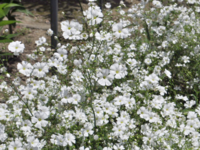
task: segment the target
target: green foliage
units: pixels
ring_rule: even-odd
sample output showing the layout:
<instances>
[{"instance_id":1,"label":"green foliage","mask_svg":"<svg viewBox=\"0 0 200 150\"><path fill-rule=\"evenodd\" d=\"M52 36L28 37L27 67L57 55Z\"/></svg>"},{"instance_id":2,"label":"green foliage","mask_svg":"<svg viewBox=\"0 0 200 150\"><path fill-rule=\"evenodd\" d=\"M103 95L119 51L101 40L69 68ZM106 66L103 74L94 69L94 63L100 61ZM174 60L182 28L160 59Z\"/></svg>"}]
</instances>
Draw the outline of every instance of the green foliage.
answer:
<instances>
[{"instance_id":1,"label":"green foliage","mask_svg":"<svg viewBox=\"0 0 200 150\"><path fill-rule=\"evenodd\" d=\"M3 26L5 26L9 25L10 34L6 35L4 35L0 36L0 43L8 43L12 42L12 38L13 38L19 35L20 34L12 34L12 27L15 27L16 25L16 23L20 23L18 20L17 22L15 18L12 14L15 12L20 12L24 13L28 15L32 15L32 16L34 15L30 12L20 4L19 4L16 2L15 2L8 0L4 0L3 2L5 3L1 4L0 5L0 31L2 30ZM11 55L13 54L7 53L1 53L0 56L6 56ZM6 17L9 20L2 20ZM1 48L0 50L1 52Z\"/></svg>"}]
</instances>

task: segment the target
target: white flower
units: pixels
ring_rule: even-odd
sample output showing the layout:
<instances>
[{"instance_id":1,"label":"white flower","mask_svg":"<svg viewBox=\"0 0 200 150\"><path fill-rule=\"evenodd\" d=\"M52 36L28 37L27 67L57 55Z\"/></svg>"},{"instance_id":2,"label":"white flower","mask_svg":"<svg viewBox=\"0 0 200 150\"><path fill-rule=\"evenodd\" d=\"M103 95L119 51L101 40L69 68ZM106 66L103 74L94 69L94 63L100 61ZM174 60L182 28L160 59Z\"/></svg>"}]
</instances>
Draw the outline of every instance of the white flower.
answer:
<instances>
[{"instance_id":1,"label":"white flower","mask_svg":"<svg viewBox=\"0 0 200 150\"><path fill-rule=\"evenodd\" d=\"M74 94L72 97L72 104L78 104L80 102L81 98L82 97L78 94Z\"/></svg>"},{"instance_id":2,"label":"white flower","mask_svg":"<svg viewBox=\"0 0 200 150\"><path fill-rule=\"evenodd\" d=\"M31 131L32 124L30 120L24 120L24 122L22 122L22 125L21 130L26 131Z\"/></svg>"},{"instance_id":3,"label":"white flower","mask_svg":"<svg viewBox=\"0 0 200 150\"><path fill-rule=\"evenodd\" d=\"M18 68L19 72L27 76L30 76L31 72L32 72L33 66L29 63L25 61L22 61L22 64L18 63L17 66L17 70Z\"/></svg>"},{"instance_id":4,"label":"white flower","mask_svg":"<svg viewBox=\"0 0 200 150\"><path fill-rule=\"evenodd\" d=\"M71 95L67 89L63 89L60 93L61 97L63 98L60 100L64 103L67 103L69 98L71 97Z\"/></svg>"},{"instance_id":5,"label":"white flower","mask_svg":"<svg viewBox=\"0 0 200 150\"><path fill-rule=\"evenodd\" d=\"M41 37L41 39L40 37L38 41L35 41L36 45L39 46L45 43L46 43L46 38L45 37Z\"/></svg>"},{"instance_id":6,"label":"white flower","mask_svg":"<svg viewBox=\"0 0 200 150\"><path fill-rule=\"evenodd\" d=\"M157 84L159 80L160 80L156 74L153 73L151 74L150 75L145 77L145 80L148 81L149 81L154 84Z\"/></svg>"},{"instance_id":7,"label":"white flower","mask_svg":"<svg viewBox=\"0 0 200 150\"><path fill-rule=\"evenodd\" d=\"M117 120L117 125L122 126L123 126L127 125L129 120L125 118L121 117L118 117Z\"/></svg>"},{"instance_id":8,"label":"white flower","mask_svg":"<svg viewBox=\"0 0 200 150\"><path fill-rule=\"evenodd\" d=\"M89 19L89 25L101 24L99 23L101 23L103 19L102 20L103 14L101 11L100 7L96 6L92 6L94 7L89 7L88 10L87 10L83 12L84 16L86 16L87 19Z\"/></svg>"},{"instance_id":9,"label":"white flower","mask_svg":"<svg viewBox=\"0 0 200 150\"><path fill-rule=\"evenodd\" d=\"M160 66L155 66L154 71L153 69L153 73L157 74L158 76L160 74L161 68Z\"/></svg>"},{"instance_id":10,"label":"white flower","mask_svg":"<svg viewBox=\"0 0 200 150\"><path fill-rule=\"evenodd\" d=\"M164 73L170 78L171 78L171 72L166 69L165 69Z\"/></svg>"},{"instance_id":11,"label":"white flower","mask_svg":"<svg viewBox=\"0 0 200 150\"><path fill-rule=\"evenodd\" d=\"M83 75L79 70L74 70L71 75L72 75L71 78L76 80L77 81L83 81L84 76Z\"/></svg>"},{"instance_id":12,"label":"white flower","mask_svg":"<svg viewBox=\"0 0 200 150\"><path fill-rule=\"evenodd\" d=\"M8 50L15 53L13 54L15 55L19 55L19 53L23 53L25 47L24 44L21 44L21 41L14 41L16 42L11 42L8 46Z\"/></svg>"},{"instance_id":13,"label":"white flower","mask_svg":"<svg viewBox=\"0 0 200 150\"><path fill-rule=\"evenodd\" d=\"M3 134L5 129L5 126L4 125L0 123L0 134Z\"/></svg>"},{"instance_id":14,"label":"white flower","mask_svg":"<svg viewBox=\"0 0 200 150\"><path fill-rule=\"evenodd\" d=\"M84 33L81 34L82 39L86 40L88 38L88 34L84 32Z\"/></svg>"},{"instance_id":15,"label":"white flower","mask_svg":"<svg viewBox=\"0 0 200 150\"><path fill-rule=\"evenodd\" d=\"M45 118L49 117L50 114L49 107L39 105L38 107L38 111L39 109L41 113L42 112Z\"/></svg>"},{"instance_id":16,"label":"white flower","mask_svg":"<svg viewBox=\"0 0 200 150\"><path fill-rule=\"evenodd\" d=\"M124 150L125 149L123 145L117 145L117 144L113 146L114 150Z\"/></svg>"},{"instance_id":17,"label":"white flower","mask_svg":"<svg viewBox=\"0 0 200 150\"><path fill-rule=\"evenodd\" d=\"M149 120L150 123L155 122L157 122L158 118L159 119L156 114L157 113L149 112L148 116L149 115L148 121Z\"/></svg>"},{"instance_id":18,"label":"white flower","mask_svg":"<svg viewBox=\"0 0 200 150\"><path fill-rule=\"evenodd\" d=\"M146 19L146 22L149 27L152 23L152 20L150 19Z\"/></svg>"},{"instance_id":19,"label":"white flower","mask_svg":"<svg viewBox=\"0 0 200 150\"><path fill-rule=\"evenodd\" d=\"M9 150L23 150L21 141L17 140L10 142L9 146L8 147Z\"/></svg>"},{"instance_id":20,"label":"white flower","mask_svg":"<svg viewBox=\"0 0 200 150\"><path fill-rule=\"evenodd\" d=\"M77 60L78 59L74 59L74 65L78 67L79 66L81 65L82 61L81 59Z\"/></svg>"},{"instance_id":21,"label":"white flower","mask_svg":"<svg viewBox=\"0 0 200 150\"><path fill-rule=\"evenodd\" d=\"M88 148L84 148L84 146L83 146L78 149L80 150L91 150Z\"/></svg>"},{"instance_id":22,"label":"white flower","mask_svg":"<svg viewBox=\"0 0 200 150\"><path fill-rule=\"evenodd\" d=\"M90 123L86 123L84 126L84 128L82 128L82 132L85 137L88 137L90 133L91 136L94 132L92 129L93 129L93 125Z\"/></svg>"},{"instance_id":23,"label":"white flower","mask_svg":"<svg viewBox=\"0 0 200 150\"><path fill-rule=\"evenodd\" d=\"M190 108L197 103L195 102L197 101L191 100L189 101L185 101L187 102L183 105L187 108Z\"/></svg>"},{"instance_id":24,"label":"white flower","mask_svg":"<svg viewBox=\"0 0 200 150\"><path fill-rule=\"evenodd\" d=\"M160 92L160 95L163 95L168 92L166 91L165 87L161 86L157 86L156 89L157 90Z\"/></svg>"},{"instance_id":25,"label":"white flower","mask_svg":"<svg viewBox=\"0 0 200 150\"><path fill-rule=\"evenodd\" d=\"M165 48L170 44L166 41L163 41L162 43L162 47Z\"/></svg>"},{"instance_id":26,"label":"white flower","mask_svg":"<svg viewBox=\"0 0 200 150\"><path fill-rule=\"evenodd\" d=\"M152 62L150 58L147 58L143 61L148 65L150 65Z\"/></svg>"},{"instance_id":27,"label":"white flower","mask_svg":"<svg viewBox=\"0 0 200 150\"><path fill-rule=\"evenodd\" d=\"M43 63L38 62L33 65L34 69L33 71L33 75L39 78L44 77L46 74L47 73L49 72L49 68L47 64L48 63L41 62Z\"/></svg>"},{"instance_id":28,"label":"white flower","mask_svg":"<svg viewBox=\"0 0 200 150\"><path fill-rule=\"evenodd\" d=\"M48 29L47 31L47 35L52 36L53 34L53 30L52 29Z\"/></svg>"},{"instance_id":29,"label":"white flower","mask_svg":"<svg viewBox=\"0 0 200 150\"><path fill-rule=\"evenodd\" d=\"M75 136L73 134L69 133L65 133L64 137L63 146L68 146L66 145L72 146L72 143L75 143Z\"/></svg>"},{"instance_id":30,"label":"white flower","mask_svg":"<svg viewBox=\"0 0 200 150\"><path fill-rule=\"evenodd\" d=\"M4 30L6 34L7 33L10 31L7 29Z\"/></svg>"},{"instance_id":31,"label":"white flower","mask_svg":"<svg viewBox=\"0 0 200 150\"><path fill-rule=\"evenodd\" d=\"M126 14L125 13L125 11L124 10L120 10L119 14L120 13L122 15Z\"/></svg>"},{"instance_id":32,"label":"white flower","mask_svg":"<svg viewBox=\"0 0 200 150\"><path fill-rule=\"evenodd\" d=\"M126 62L129 66L133 68L134 67L136 66L137 62L135 59L128 59Z\"/></svg>"},{"instance_id":33,"label":"white flower","mask_svg":"<svg viewBox=\"0 0 200 150\"><path fill-rule=\"evenodd\" d=\"M174 114L174 105L176 104L172 103L167 103L169 104L165 104L163 108L163 113L161 114L165 116Z\"/></svg>"},{"instance_id":34,"label":"white flower","mask_svg":"<svg viewBox=\"0 0 200 150\"><path fill-rule=\"evenodd\" d=\"M8 73L6 73L6 75L9 79L10 78L10 74Z\"/></svg>"},{"instance_id":35,"label":"white flower","mask_svg":"<svg viewBox=\"0 0 200 150\"><path fill-rule=\"evenodd\" d=\"M146 120L149 116L148 117L149 112L146 108L142 106L143 107L139 107L141 108L137 111L138 116L139 114L141 118L146 118Z\"/></svg>"},{"instance_id":36,"label":"white flower","mask_svg":"<svg viewBox=\"0 0 200 150\"><path fill-rule=\"evenodd\" d=\"M67 21L62 21L61 24L61 28L63 32L63 37L66 39L80 39L79 35L80 35L81 32L83 27L82 26L81 24L80 24L75 20L70 21L70 23L67 19Z\"/></svg>"},{"instance_id":37,"label":"white flower","mask_svg":"<svg viewBox=\"0 0 200 150\"><path fill-rule=\"evenodd\" d=\"M184 62L185 63L189 63L191 61L188 59L191 59L187 56L183 56L182 59Z\"/></svg>"},{"instance_id":38,"label":"white flower","mask_svg":"<svg viewBox=\"0 0 200 150\"><path fill-rule=\"evenodd\" d=\"M156 7L159 8L163 7L162 6L162 3L161 2L157 0L153 0L152 4Z\"/></svg>"},{"instance_id":39,"label":"white flower","mask_svg":"<svg viewBox=\"0 0 200 150\"><path fill-rule=\"evenodd\" d=\"M190 4L195 4L196 0L188 0L187 3Z\"/></svg>"},{"instance_id":40,"label":"white flower","mask_svg":"<svg viewBox=\"0 0 200 150\"><path fill-rule=\"evenodd\" d=\"M42 127L46 127L48 123L49 122L43 119L47 119L49 117L47 115L42 112L35 112L33 117L31 119L32 123L36 123L35 126L36 127L40 129L42 129Z\"/></svg>"},{"instance_id":41,"label":"white flower","mask_svg":"<svg viewBox=\"0 0 200 150\"><path fill-rule=\"evenodd\" d=\"M111 64L110 70L110 74L114 76L115 76L116 79L120 79L125 77L127 73L126 69L127 71L127 68L126 67L121 65L117 63L116 63L112 65Z\"/></svg>"},{"instance_id":42,"label":"white flower","mask_svg":"<svg viewBox=\"0 0 200 150\"><path fill-rule=\"evenodd\" d=\"M125 104L125 103L127 100L127 98L123 96L119 96L114 99L114 104L118 106Z\"/></svg>"},{"instance_id":43,"label":"white flower","mask_svg":"<svg viewBox=\"0 0 200 150\"><path fill-rule=\"evenodd\" d=\"M46 51L45 50L45 46L44 48L43 46L38 49L42 52Z\"/></svg>"},{"instance_id":44,"label":"white flower","mask_svg":"<svg viewBox=\"0 0 200 150\"><path fill-rule=\"evenodd\" d=\"M27 143L28 141L29 143L32 147L37 147L40 143L38 139L33 136L29 136L27 139Z\"/></svg>"},{"instance_id":45,"label":"white flower","mask_svg":"<svg viewBox=\"0 0 200 150\"><path fill-rule=\"evenodd\" d=\"M130 46L130 49L135 51L136 49L137 51L135 44L132 43Z\"/></svg>"},{"instance_id":46,"label":"white flower","mask_svg":"<svg viewBox=\"0 0 200 150\"><path fill-rule=\"evenodd\" d=\"M105 5L106 8L109 9L111 8L111 5L108 1Z\"/></svg>"},{"instance_id":47,"label":"white flower","mask_svg":"<svg viewBox=\"0 0 200 150\"><path fill-rule=\"evenodd\" d=\"M67 49L66 51L65 46L63 46L59 48L55 54L54 52L54 56L58 58L58 60L62 61L67 59Z\"/></svg>"},{"instance_id":48,"label":"white flower","mask_svg":"<svg viewBox=\"0 0 200 150\"><path fill-rule=\"evenodd\" d=\"M123 26L122 22L117 23L113 24L112 29L114 33L113 32L114 36L116 36L118 38L126 38L130 35L128 29L127 28L123 28Z\"/></svg>"},{"instance_id":49,"label":"white flower","mask_svg":"<svg viewBox=\"0 0 200 150\"><path fill-rule=\"evenodd\" d=\"M22 94L26 96L29 96L30 99L34 98L37 93L37 91L34 87L33 89L33 86L29 85L21 91L21 95Z\"/></svg>"},{"instance_id":50,"label":"white flower","mask_svg":"<svg viewBox=\"0 0 200 150\"><path fill-rule=\"evenodd\" d=\"M109 69L102 69L101 72L98 73L98 77L99 77L98 83L103 86L109 86L113 83L110 82L114 79L114 76L110 74L110 73Z\"/></svg>"},{"instance_id":51,"label":"white flower","mask_svg":"<svg viewBox=\"0 0 200 150\"><path fill-rule=\"evenodd\" d=\"M0 73L3 73L7 71L7 69L4 65L1 69L0 67Z\"/></svg>"},{"instance_id":52,"label":"white flower","mask_svg":"<svg viewBox=\"0 0 200 150\"><path fill-rule=\"evenodd\" d=\"M168 57L163 57L163 59L161 63L161 66L163 66L167 64L169 64L170 60Z\"/></svg>"}]
</instances>

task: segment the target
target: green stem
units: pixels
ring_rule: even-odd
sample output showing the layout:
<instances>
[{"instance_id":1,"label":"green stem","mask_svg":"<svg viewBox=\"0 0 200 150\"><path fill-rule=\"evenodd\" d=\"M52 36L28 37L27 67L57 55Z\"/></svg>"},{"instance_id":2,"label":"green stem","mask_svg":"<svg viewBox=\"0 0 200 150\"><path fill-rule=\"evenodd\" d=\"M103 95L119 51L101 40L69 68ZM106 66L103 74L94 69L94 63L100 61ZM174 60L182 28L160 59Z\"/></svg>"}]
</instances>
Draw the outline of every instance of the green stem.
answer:
<instances>
[{"instance_id":1,"label":"green stem","mask_svg":"<svg viewBox=\"0 0 200 150\"><path fill-rule=\"evenodd\" d=\"M83 17L84 16L83 12L83 8L81 4L80 0L78 0L78 2L80 6ZM86 20L86 23L84 19L84 21L86 26L86 30L88 35L89 36L88 25ZM89 37L89 38L90 38L91 37Z\"/></svg>"},{"instance_id":2,"label":"green stem","mask_svg":"<svg viewBox=\"0 0 200 150\"><path fill-rule=\"evenodd\" d=\"M9 24L9 33L12 34L13 33L12 28L12 24ZM8 14L8 18L10 21L11 14L9 10Z\"/></svg>"},{"instance_id":3,"label":"green stem","mask_svg":"<svg viewBox=\"0 0 200 150\"><path fill-rule=\"evenodd\" d=\"M33 116L33 115L30 109L29 108L28 104L23 101L22 98L23 97L19 97L21 96L17 93L17 91L14 86L12 87L12 82L11 85L12 89L14 90L17 95L23 102L26 106L32 116Z\"/></svg>"},{"instance_id":4,"label":"green stem","mask_svg":"<svg viewBox=\"0 0 200 150\"><path fill-rule=\"evenodd\" d=\"M148 27L147 23L145 21L145 29L147 34L147 38L149 42L151 39Z\"/></svg>"}]
</instances>

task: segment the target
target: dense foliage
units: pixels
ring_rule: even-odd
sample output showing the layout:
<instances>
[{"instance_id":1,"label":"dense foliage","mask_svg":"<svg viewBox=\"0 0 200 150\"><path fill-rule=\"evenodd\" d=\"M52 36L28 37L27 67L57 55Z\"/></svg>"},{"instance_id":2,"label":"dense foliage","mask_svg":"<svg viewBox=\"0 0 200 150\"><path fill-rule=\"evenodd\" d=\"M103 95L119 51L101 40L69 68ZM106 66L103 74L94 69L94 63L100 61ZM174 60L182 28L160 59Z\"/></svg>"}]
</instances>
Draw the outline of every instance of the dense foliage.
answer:
<instances>
[{"instance_id":1,"label":"dense foliage","mask_svg":"<svg viewBox=\"0 0 200 150\"><path fill-rule=\"evenodd\" d=\"M178 3L172 2L165 6L161 1L156 0L138 3L134 5L126 12L122 9L125 5L122 1L116 10L118 15L112 19L112 12L110 3L106 3L105 13L95 4L94 0L90 0L87 10L83 11L83 22L65 20L61 24L64 39L71 42L59 43L56 51L49 58L45 54L52 50L44 37L40 37L36 44L37 50L31 54L27 54L27 60L17 64L18 72L27 77L26 85L22 85L18 74L13 81L1 83L0 87L1 91L11 96L5 98L6 104L0 104L0 149L19 150L23 149L46 150L66 149L73 150L124 150L196 150L200 150L200 107L199 103L200 97L199 77L200 73L199 65L200 55L200 20L198 14L200 12L199 1L195 0L189 0L183 6L183 0L178 0ZM23 53L25 47L22 41L16 41L9 44L8 49L16 55ZM47 35L54 36L51 28ZM32 62L38 58L41 58L39 62Z\"/></svg>"}]
</instances>

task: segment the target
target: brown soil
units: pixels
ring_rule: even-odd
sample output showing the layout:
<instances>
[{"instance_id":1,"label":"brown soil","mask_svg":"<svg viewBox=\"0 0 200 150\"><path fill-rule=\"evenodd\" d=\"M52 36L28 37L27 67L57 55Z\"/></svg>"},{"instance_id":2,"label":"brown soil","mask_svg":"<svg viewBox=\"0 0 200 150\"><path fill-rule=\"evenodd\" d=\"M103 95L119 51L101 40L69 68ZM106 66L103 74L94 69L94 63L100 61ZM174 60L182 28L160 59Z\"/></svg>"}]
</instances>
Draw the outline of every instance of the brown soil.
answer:
<instances>
[{"instance_id":1,"label":"brown soil","mask_svg":"<svg viewBox=\"0 0 200 150\"><path fill-rule=\"evenodd\" d=\"M45 36L47 40L48 43L50 43L50 37L46 35L46 31L50 28L50 0L22 0L22 4L35 16L29 16L18 12L14 14L16 18L16 20L22 22L17 24L15 28L13 29L14 33L21 33L21 35L14 38L14 41L20 41L25 44L25 48L24 52L17 57L15 56L9 57L8 62L5 64L11 77L10 78L4 77L2 80L0 77L0 85L4 79L4 81L10 81L14 78L15 78L18 72L17 68L17 64L24 60L26 60L26 54L31 54L36 47L35 46L35 41L39 39L41 36ZM58 36L61 36L60 23L61 21L66 20L77 19L79 20L82 15L80 6L78 2L78 0L58 0ZM124 0L127 7L126 10L131 7L133 3L137 3L141 0ZM119 0L110 0L113 9L119 5ZM7 49L7 44L0 44L0 51L9 52ZM87 3L89 3L85 0L80 0L82 6L84 10L88 7ZM26 78L22 75L19 74L19 75L23 81L22 83L24 83ZM65 11L65 15L63 16L61 11ZM2 99L2 95L0 91L0 100ZM4 27L4 29L8 28L9 27ZM0 75L1 77L1 72Z\"/></svg>"}]
</instances>

